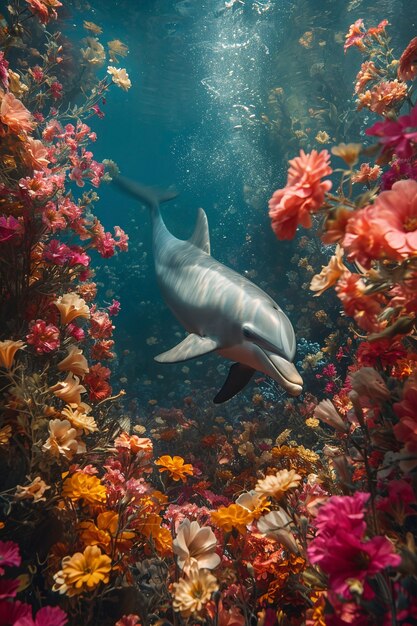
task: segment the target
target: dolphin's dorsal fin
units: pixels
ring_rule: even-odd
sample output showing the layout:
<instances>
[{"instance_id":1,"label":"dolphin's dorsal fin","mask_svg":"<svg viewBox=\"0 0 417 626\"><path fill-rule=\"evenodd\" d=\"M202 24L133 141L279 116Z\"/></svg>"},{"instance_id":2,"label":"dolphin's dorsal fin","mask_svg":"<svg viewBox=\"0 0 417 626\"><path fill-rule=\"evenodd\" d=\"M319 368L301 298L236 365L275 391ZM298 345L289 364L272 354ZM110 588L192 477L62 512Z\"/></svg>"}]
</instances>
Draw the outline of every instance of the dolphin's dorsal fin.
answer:
<instances>
[{"instance_id":1,"label":"dolphin's dorsal fin","mask_svg":"<svg viewBox=\"0 0 417 626\"><path fill-rule=\"evenodd\" d=\"M210 241L207 217L205 211L201 208L199 208L195 228L192 236L188 241L206 253L210 255Z\"/></svg>"},{"instance_id":2,"label":"dolphin's dorsal fin","mask_svg":"<svg viewBox=\"0 0 417 626\"><path fill-rule=\"evenodd\" d=\"M247 385L255 371L253 368L240 363L234 363L230 368L228 376L225 382L213 401L214 403L219 404L225 402L233 397Z\"/></svg>"},{"instance_id":3,"label":"dolphin's dorsal fin","mask_svg":"<svg viewBox=\"0 0 417 626\"><path fill-rule=\"evenodd\" d=\"M217 342L207 337L202 337L196 334L192 333L176 346L169 350L154 357L157 362L164 363L169 363L180 362L207 354L215 350L219 347Z\"/></svg>"}]
</instances>

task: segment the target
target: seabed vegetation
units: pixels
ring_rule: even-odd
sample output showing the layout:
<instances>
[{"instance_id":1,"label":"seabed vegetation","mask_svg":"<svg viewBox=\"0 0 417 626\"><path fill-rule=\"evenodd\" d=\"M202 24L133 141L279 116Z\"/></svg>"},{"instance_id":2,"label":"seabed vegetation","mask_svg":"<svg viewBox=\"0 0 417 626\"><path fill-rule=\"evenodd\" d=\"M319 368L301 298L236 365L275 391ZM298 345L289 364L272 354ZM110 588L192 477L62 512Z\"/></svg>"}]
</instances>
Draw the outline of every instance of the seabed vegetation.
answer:
<instances>
[{"instance_id":1,"label":"seabed vegetation","mask_svg":"<svg viewBox=\"0 0 417 626\"><path fill-rule=\"evenodd\" d=\"M332 251L328 264L315 274L309 259L299 265L310 273L311 298L333 288L347 319L343 333L334 331L321 353L330 359L317 376L322 398L310 394L286 402L277 422L271 401L258 392L252 398L252 412L233 423L219 416L200 425L198 398L186 397L183 408L158 409L154 421L126 419L122 391L113 391L111 364L115 354L114 323L121 306L118 299L99 307L93 267L97 255L107 259L128 250L128 236L118 225L108 232L94 214L99 188L118 174L113 161L95 162L91 147L97 137L86 121L102 114L101 107L113 88L130 89L130 78L120 64L128 49L120 40L105 43L99 26L85 21L86 35L79 50L68 46L53 24L62 5L58 0L11 0L0 28L0 318L0 624L26 626L96 625L311 626L411 626L417 623L416 487L417 449L417 109L413 99L417 74L417 37L403 51L391 49L387 20L373 27L358 18L345 36L345 51L355 46L364 57L354 85L358 109L370 110L381 118L366 130L367 140L302 151L290 161L286 186L271 193L269 206L272 228L279 239L293 239L299 226L309 230L299 241L301 255L314 240ZM83 102L72 100L80 67L83 73ZM298 424L307 432L303 445L293 439L292 428ZM316 137L317 143L330 144L330 134L323 129ZM326 312L317 306L317 316L326 322ZM19 46L22 37L34 47Z\"/></svg>"}]
</instances>

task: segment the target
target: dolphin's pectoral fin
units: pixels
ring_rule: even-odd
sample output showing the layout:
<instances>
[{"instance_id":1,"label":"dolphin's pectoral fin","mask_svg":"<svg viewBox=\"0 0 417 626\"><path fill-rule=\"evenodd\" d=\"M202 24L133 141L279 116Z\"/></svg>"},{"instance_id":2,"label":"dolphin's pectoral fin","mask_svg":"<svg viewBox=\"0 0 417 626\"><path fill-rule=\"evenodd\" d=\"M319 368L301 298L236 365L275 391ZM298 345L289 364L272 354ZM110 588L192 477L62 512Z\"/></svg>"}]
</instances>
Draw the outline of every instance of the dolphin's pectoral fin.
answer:
<instances>
[{"instance_id":1,"label":"dolphin's pectoral fin","mask_svg":"<svg viewBox=\"0 0 417 626\"><path fill-rule=\"evenodd\" d=\"M183 341L173 348L154 357L157 362L166 363L170 363L179 362L198 357L211 352L215 350L219 347L217 342L210 338L206 337L202 337L193 333L187 336Z\"/></svg>"},{"instance_id":2,"label":"dolphin's pectoral fin","mask_svg":"<svg viewBox=\"0 0 417 626\"><path fill-rule=\"evenodd\" d=\"M201 208L199 208L197 218L196 225L193 234L189 240L189 242L208 254L210 254L210 240L209 235L208 222L207 217L205 211Z\"/></svg>"},{"instance_id":3,"label":"dolphin's pectoral fin","mask_svg":"<svg viewBox=\"0 0 417 626\"><path fill-rule=\"evenodd\" d=\"M255 371L253 368L239 363L235 363L230 368L228 376L224 384L212 402L219 404L224 402L230 399L243 389L247 385Z\"/></svg>"}]
</instances>

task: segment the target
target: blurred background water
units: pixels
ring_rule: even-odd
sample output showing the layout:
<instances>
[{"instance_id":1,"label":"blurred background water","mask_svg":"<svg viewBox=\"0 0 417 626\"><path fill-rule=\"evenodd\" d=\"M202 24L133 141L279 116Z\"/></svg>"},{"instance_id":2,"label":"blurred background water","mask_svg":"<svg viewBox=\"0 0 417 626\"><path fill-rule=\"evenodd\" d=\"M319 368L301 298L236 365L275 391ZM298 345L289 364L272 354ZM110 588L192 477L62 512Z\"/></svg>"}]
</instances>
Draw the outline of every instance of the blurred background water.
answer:
<instances>
[{"instance_id":1,"label":"blurred background water","mask_svg":"<svg viewBox=\"0 0 417 626\"><path fill-rule=\"evenodd\" d=\"M339 307L333 294L322 296L326 317L324 324L314 317L310 304L312 297L295 242L278 242L271 231L266 204L273 191L286 183L287 160L301 149L328 148L336 142L361 141L368 114L355 112L352 83L361 62L359 51L343 52L344 35L352 23L362 17L368 27L388 18L394 47L399 53L416 33L417 3L404 0L174 0L94 0L90 2L68 1L64 32L74 43L86 35L81 22L89 19L103 29L102 39L119 39L130 48L123 63L133 84L128 93L115 89L102 107L105 117L91 121L99 139L93 148L96 159L114 159L123 174L149 185L175 185L181 195L162 209L168 228L181 239L191 235L199 205L208 215L213 256L258 283L285 309L295 326L300 347L296 360L318 351L325 337L340 325ZM116 319L117 377L133 411L151 412L155 404L168 407L182 404L184 397L192 396L201 407L211 407L211 399L223 383L230 364L215 355L176 365L160 365L152 357L178 343L185 334L161 299L155 282L151 250L151 230L148 212L110 186L101 187L97 214L107 228L119 224L130 236L130 252L98 263L97 276L103 303L119 298L123 309ZM260 378L221 410L223 416L248 407L256 390L279 405L285 398L276 385ZM315 259L314 270L319 271L328 254L308 232L302 232L305 259ZM307 377L307 391L317 392L315 376ZM315 138L321 130L329 135L328 143L320 144Z\"/></svg>"}]
</instances>

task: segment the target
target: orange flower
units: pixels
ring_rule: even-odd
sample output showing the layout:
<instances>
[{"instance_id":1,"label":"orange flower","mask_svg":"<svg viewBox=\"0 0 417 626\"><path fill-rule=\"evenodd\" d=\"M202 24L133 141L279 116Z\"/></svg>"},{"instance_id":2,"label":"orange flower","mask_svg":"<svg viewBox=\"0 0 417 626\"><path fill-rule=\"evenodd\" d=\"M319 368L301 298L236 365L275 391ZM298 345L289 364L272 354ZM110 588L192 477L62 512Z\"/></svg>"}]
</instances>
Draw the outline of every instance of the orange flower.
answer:
<instances>
[{"instance_id":1,"label":"orange flower","mask_svg":"<svg viewBox=\"0 0 417 626\"><path fill-rule=\"evenodd\" d=\"M359 94L358 101L358 109L367 108L374 112L382 115L387 113L391 109L396 107L404 101L408 93L407 84L396 79L392 81L383 81L377 84L372 90L367 90L364 94Z\"/></svg>"},{"instance_id":2,"label":"orange flower","mask_svg":"<svg viewBox=\"0 0 417 626\"><path fill-rule=\"evenodd\" d=\"M168 528L162 527L162 519L157 513L149 513L134 527L147 538L151 539L158 553L162 556L167 556L172 554L172 546L173 542L171 533Z\"/></svg>"},{"instance_id":3,"label":"orange flower","mask_svg":"<svg viewBox=\"0 0 417 626\"><path fill-rule=\"evenodd\" d=\"M399 79L403 81L409 80L413 80L417 75L417 36L411 40L406 48L402 54L400 58L399 63L397 74Z\"/></svg>"},{"instance_id":4,"label":"orange flower","mask_svg":"<svg viewBox=\"0 0 417 626\"><path fill-rule=\"evenodd\" d=\"M332 154L340 157L350 166L354 165L358 160L360 152L362 148L362 144L356 143L351 143L347 144L341 143L331 149Z\"/></svg>"},{"instance_id":5,"label":"orange flower","mask_svg":"<svg viewBox=\"0 0 417 626\"><path fill-rule=\"evenodd\" d=\"M355 89L355 94L362 93L364 88L368 83L370 81L379 78L380 71L375 65L374 61L365 61L361 66L356 78Z\"/></svg>"},{"instance_id":6,"label":"orange flower","mask_svg":"<svg viewBox=\"0 0 417 626\"><path fill-rule=\"evenodd\" d=\"M368 163L362 163L359 170L351 176L352 183L363 183L368 184L372 182L376 181L382 172L381 166L377 165L372 166Z\"/></svg>"},{"instance_id":7,"label":"orange flower","mask_svg":"<svg viewBox=\"0 0 417 626\"><path fill-rule=\"evenodd\" d=\"M78 377L69 372L65 380L57 383L53 386L49 388L49 391L53 392L55 396L61 399L65 402L69 404L81 405L81 393L86 392L86 388L79 384L80 381Z\"/></svg>"},{"instance_id":8,"label":"orange flower","mask_svg":"<svg viewBox=\"0 0 417 626\"><path fill-rule=\"evenodd\" d=\"M136 435L130 435L124 431L116 438L114 444L116 448L124 448L130 450L131 454L136 454L140 452L144 453L144 457L148 458L152 456L153 448L152 441L148 438L141 438Z\"/></svg>"},{"instance_id":9,"label":"orange flower","mask_svg":"<svg viewBox=\"0 0 417 626\"><path fill-rule=\"evenodd\" d=\"M77 317L90 318L90 311L85 301L74 292L70 292L59 298L54 303L60 312L61 318L61 322L64 326L70 323Z\"/></svg>"},{"instance_id":10,"label":"orange flower","mask_svg":"<svg viewBox=\"0 0 417 626\"><path fill-rule=\"evenodd\" d=\"M44 501L47 499L44 495L46 490L51 488L42 480L40 476L37 476L31 483L25 486L17 485L16 488L15 497L17 500L30 499L34 502Z\"/></svg>"},{"instance_id":11,"label":"orange flower","mask_svg":"<svg viewBox=\"0 0 417 626\"><path fill-rule=\"evenodd\" d=\"M343 256L343 248L337 245L335 253L331 258L327 266L323 266L321 272L313 277L310 286L310 290L315 291L314 296L318 296L336 283L341 275L348 269L342 262Z\"/></svg>"},{"instance_id":12,"label":"orange flower","mask_svg":"<svg viewBox=\"0 0 417 626\"><path fill-rule=\"evenodd\" d=\"M60 371L69 371L78 376L82 379L87 372L88 374L89 370L88 363L81 350L76 346L70 346L68 349L68 354L63 360L59 362L57 366Z\"/></svg>"},{"instance_id":13,"label":"orange flower","mask_svg":"<svg viewBox=\"0 0 417 626\"><path fill-rule=\"evenodd\" d=\"M183 457L177 456L172 457L169 455L164 455L155 461L155 464L161 466L158 472L168 471L175 482L181 480L184 482L186 481L186 475L193 475L193 466L190 464L185 464Z\"/></svg>"},{"instance_id":14,"label":"orange flower","mask_svg":"<svg viewBox=\"0 0 417 626\"><path fill-rule=\"evenodd\" d=\"M80 471L79 471L66 479L63 484L62 495L69 498L75 502L82 500L87 503L94 505L104 503L106 500L106 488L96 476L86 474Z\"/></svg>"},{"instance_id":15,"label":"orange flower","mask_svg":"<svg viewBox=\"0 0 417 626\"><path fill-rule=\"evenodd\" d=\"M34 170L41 170L47 168L49 161L47 157L48 151L44 144L39 140L28 137L28 138L25 144L26 153L24 159L26 164L30 166Z\"/></svg>"},{"instance_id":16,"label":"orange flower","mask_svg":"<svg viewBox=\"0 0 417 626\"><path fill-rule=\"evenodd\" d=\"M24 106L21 101L14 96L11 92L4 94L0 94L1 101L0 108L0 119L3 124L7 125L10 132L17 134L24 132L30 132L34 127L31 114Z\"/></svg>"},{"instance_id":17,"label":"orange flower","mask_svg":"<svg viewBox=\"0 0 417 626\"><path fill-rule=\"evenodd\" d=\"M130 547L130 540L135 537L135 533L126 531L119 532L119 515L114 511L107 511L100 513L97 517L97 525L92 521L88 520L81 522L79 527L81 531L80 537L85 545L97 545L105 552L109 554L111 551L114 543L116 543L119 550L128 550Z\"/></svg>"},{"instance_id":18,"label":"orange flower","mask_svg":"<svg viewBox=\"0 0 417 626\"><path fill-rule=\"evenodd\" d=\"M111 569L111 560L107 555L103 555L100 549L96 546L87 546L83 553L76 553L71 556L66 556L62 561L62 569L54 575L55 583L53 587L54 591L71 596L79 595L86 591L91 591L98 586L101 582L108 583Z\"/></svg>"},{"instance_id":19,"label":"orange flower","mask_svg":"<svg viewBox=\"0 0 417 626\"><path fill-rule=\"evenodd\" d=\"M243 535L246 531L246 526L252 522L254 518L254 516L252 512L238 504L232 504L227 507L222 505L218 510L211 513L211 519L214 524L225 532L230 532L234 527Z\"/></svg>"},{"instance_id":20,"label":"orange flower","mask_svg":"<svg viewBox=\"0 0 417 626\"><path fill-rule=\"evenodd\" d=\"M24 341L3 340L5 341L0 341L0 367L10 369L17 351L25 347Z\"/></svg>"}]
</instances>

